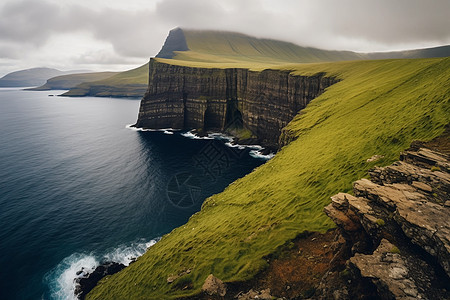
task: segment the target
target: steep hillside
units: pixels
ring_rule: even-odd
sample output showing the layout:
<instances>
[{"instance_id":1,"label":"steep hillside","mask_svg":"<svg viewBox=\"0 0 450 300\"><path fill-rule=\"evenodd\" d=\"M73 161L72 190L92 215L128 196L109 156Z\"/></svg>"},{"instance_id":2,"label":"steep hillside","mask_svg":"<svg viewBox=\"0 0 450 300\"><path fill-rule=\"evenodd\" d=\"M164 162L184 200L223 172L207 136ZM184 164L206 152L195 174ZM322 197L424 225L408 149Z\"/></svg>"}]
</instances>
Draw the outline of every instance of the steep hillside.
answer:
<instances>
[{"instance_id":1,"label":"steep hillside","mask_svg":"<svg viewBox=\"0 0 450 300\"><path fill-rule=\"evenodd\" d=\"M362 59L361 55L348 51L330 51L313 48L302 47L295 44L277 40L265 39L260 39L239 33L219 31L189 30L177 28L170 32L165 44L157 57L166 58L174 58L180 60L214 62L263 62L269 64L277 64L289 62L300 62L305 63L309 62L332 61ZM166 55L171 52L173 55ZM177 46L183 46L178 49Z\"/></svg>"},{"instance_id":2,"label":"steep hillside","mask_svg":"<svg viewBox=\"0 0 450 300\"><path fill-rule=\"evenodd\" d=\"M32 91L53 90L66 90L71 89L82 83L96 81L106 79L114 75L118 74L118 72L97 72L93 73L87 73L73 74L58 76L48 79L44 85L34 88L27 89Z\"/></svg>"},{"instance_id":3,"label":"steep hillside","mask_svg":"<svg viewBox=\"0 0 450 300\"><path fill-rule=\"evenodd\" d=\"M22 70L10 73L0 78L0 87L22 87L39 86L44 84L49 79L56 76L73 73L79 73L82 71L61 71L56 69L48 68L34 68L30 69Z\"/></svg>"},{"instance_id":4,"label":"steep hillside","mask_svg":"<svg viewBox=\"0 0 450 300\"><path fill-rule=\"evenodd\" d=\"M210 273L227 282L247 280L267 266L266 256L274 252L304 231L326 231L334 226L321 210L330 202L330 196L342 191L351 192L352 182L366 175L368 170L375 165L386 165L396 160L400 152L408 147L413 139L429 140L441 134L450 120L450 58L433 59L360 61L280 66L282 70L290 71L292 75L310 76L320 73L341 80L329 87L294 118L282 132L281 141L285 145L274 158L248 175L232 184L223 192L206 199L200 212L191 217L188 223L167 234L143 256L122 271L105 279L88 295L87 299L170 299L199 293L203 283ZM377 161L366 161L374 155L383 156Z\"/></svg>"},{"instance_id":5,"label":"steep hillside","mask_svg":"<svg viewBox=\"0 0 450 300\"><path fill-rule=\"evenodd\" d=\"M63 96L87 96L110 97L142 97L147 89L148 83L148 64L144 65L134 69L116 74L105 79L91 82L85 82L78 85L69 91L63 94Z\"/></svg>"}]
</instances>

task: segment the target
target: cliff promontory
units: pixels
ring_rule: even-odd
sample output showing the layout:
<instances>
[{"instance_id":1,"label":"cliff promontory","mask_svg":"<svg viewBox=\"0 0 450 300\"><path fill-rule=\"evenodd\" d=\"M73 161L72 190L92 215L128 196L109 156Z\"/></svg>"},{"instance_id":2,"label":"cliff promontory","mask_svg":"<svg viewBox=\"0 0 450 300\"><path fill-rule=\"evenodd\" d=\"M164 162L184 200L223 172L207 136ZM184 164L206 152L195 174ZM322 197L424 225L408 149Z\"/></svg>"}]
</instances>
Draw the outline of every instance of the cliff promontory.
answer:
<instances>
[{"instance_id":1,"label":"cliff promontory","mask_svg":"<svg viewBox=\"0 0 450 300\"><path fill-rule=\"evenodd\" d=\"M287 125L299 111L328 87L338 81L334 78L320 73L310 76L302 76L292 75L289 71L268 69L261 71L253 71L241 68L200 68L166 64L153 59L150 61L149 76L149 87L142 101L136 126L145 128L158 129L164 128L185 129L196 129L202 131L244 131L249 132L263 145L273 148L277 148L281 129Z\"/></svg>"}]
</instances>

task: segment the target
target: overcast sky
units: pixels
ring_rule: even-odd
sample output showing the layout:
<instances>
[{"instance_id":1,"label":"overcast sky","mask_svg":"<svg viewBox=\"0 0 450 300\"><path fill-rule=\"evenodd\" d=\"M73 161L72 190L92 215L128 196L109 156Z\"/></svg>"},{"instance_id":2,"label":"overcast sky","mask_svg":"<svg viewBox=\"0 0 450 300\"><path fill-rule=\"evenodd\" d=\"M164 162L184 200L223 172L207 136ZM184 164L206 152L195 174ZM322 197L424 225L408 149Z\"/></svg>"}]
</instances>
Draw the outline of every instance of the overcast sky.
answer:
<instances>
[{"instance_id":1,"label":"overcast sky","mask_svg":"<svg viewBox=\"0 0 450 300\"><path fill-rule=\"evenodd\" d=\"M63 70L78 69L101 70L124 70L144 64L159 51L169 30L178 27L198 29L214 29L236 31L259 37L273 38L293 42L299 45L328 49L349 50L366 52L396 50L429 47L450 44L450 0L249 0L0 0L0 76L15 70L42 66L53 67Z\"/></svg>"}]
</instances>

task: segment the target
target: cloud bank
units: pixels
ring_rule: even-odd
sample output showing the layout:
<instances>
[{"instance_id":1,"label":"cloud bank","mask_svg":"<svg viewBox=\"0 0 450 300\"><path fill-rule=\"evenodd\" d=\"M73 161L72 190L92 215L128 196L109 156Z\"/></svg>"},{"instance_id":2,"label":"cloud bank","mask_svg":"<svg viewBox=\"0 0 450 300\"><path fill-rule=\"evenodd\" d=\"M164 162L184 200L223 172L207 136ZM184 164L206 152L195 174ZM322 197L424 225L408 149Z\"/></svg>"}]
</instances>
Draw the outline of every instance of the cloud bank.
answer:
<instances>
[{"instance_id":1,"label":"cloud bank","mask_svg":"<svg viewBox=\"0 0 450 300\"><path fill-rule=\"evenodd\" d=\"M63 68L76 68L115 69L142 64L159 51L169 30L175 27L237 31L255 36L285 40L301 45L329 49L361 51L382 51L406 49L450 44L450 20L448 16L450 1L446 0L379 0L375 1L347 0L226 0L156 0L152 1L140 0L88 0L5 0L0 6L0 70L16 69L41 65Z\"/></svg>"}]
</instances>

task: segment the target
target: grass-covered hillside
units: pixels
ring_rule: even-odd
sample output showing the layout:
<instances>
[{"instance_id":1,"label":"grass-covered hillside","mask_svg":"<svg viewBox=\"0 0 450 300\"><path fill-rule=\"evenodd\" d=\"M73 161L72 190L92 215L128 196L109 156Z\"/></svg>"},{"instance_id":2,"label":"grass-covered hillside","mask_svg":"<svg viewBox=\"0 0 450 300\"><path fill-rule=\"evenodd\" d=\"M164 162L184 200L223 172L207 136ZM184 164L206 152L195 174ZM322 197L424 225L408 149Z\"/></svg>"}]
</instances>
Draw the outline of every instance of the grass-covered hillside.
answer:
<instances>
[{"instance_id":1,"label":"grass-covered hillside","mask_svg":"<svg viewBox=\"0 0 450 300\"><path fill-rule=\"evenodd\" d=\"M105 279L88 295L88 299L169 299L198 293L206 277L211 273L227 282L246 280L253 276L267 265L265 257L304 231L326 231L334 226L321 210L330 202L330 196L342 191L351 191L352 182L367 175L367 170L376 165L387 165L398 159L399 153L410 145L414 139L429 140L441 134L450 120L450 58L431 59L360 61L279 66L296 74L308 75L323 72L342 80L327 89L322 95L312 101L285 129L284 133L294 140L282 149L275 157L246 176L233 183L223 192L207 199L200 212L191 217L188 223L174 230L163 238L134 263L122 271ZM178 274L188 269L192 270L168 285L167 277ZM381 160L368 164L366 160L376 154L385 156Z\"/></svg>"},{"instance_id":2,"label":"grass-covered hillside","mask_svg":"<svg viewBox=\"0 0 450 300\"><path fill-rule=\"evenodd\" d=\"M69 91L63 94L63 96L88 96L111 97L142 97L147 89L148 83L148 63L144 65L128 71L117 73L116 75L110 76L104 79L95 81L81 83Z\"/></svg>"},{"instance_id":3,"label":"grass-covered hillside","mask_svg":"<svg viewBox=\"0 0 450 300\"><path fill-rule=\"evenodd\" d=\"M261 39L238 33L218 31L188 30L178 28L173 31L181 31L185 38L189 51L180 51L176 52L175 59L192 61L219 62L254 62L270 64L277 64L289 62L300 62L304 63L309 62L336 61L361 59L362 55L348 51L330 51L313 48L303 47L287 42L277 40L265 39Z\"/></svg>"},{"instance_id":4,"label":"grass-covered hillside","mask_svg":"<svg viewBox=\"0 0 450 300\"><path fill-rule=\"evenodd\" d=\"M91 73L87 73L73 74L58 76L48 79L44 85L37 87L28 89L31 90L37 91L46 90L62 90L71 89L82 83L96 81L106 79L119 73L117 72L95 72Z\"/></svg>"}]
</instances>

